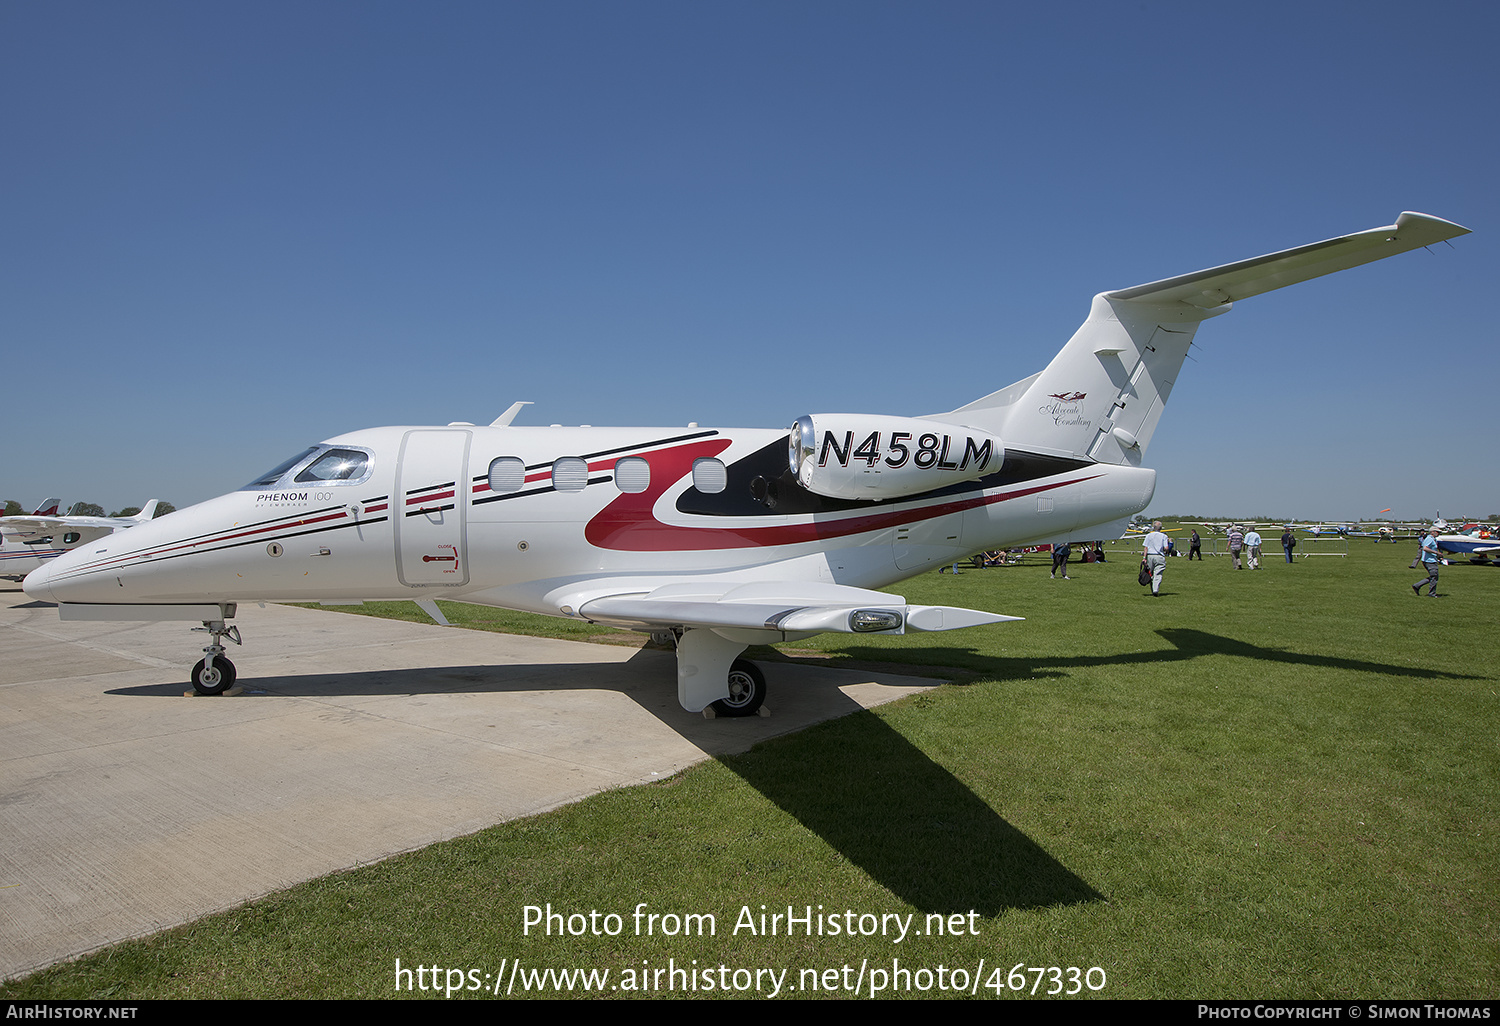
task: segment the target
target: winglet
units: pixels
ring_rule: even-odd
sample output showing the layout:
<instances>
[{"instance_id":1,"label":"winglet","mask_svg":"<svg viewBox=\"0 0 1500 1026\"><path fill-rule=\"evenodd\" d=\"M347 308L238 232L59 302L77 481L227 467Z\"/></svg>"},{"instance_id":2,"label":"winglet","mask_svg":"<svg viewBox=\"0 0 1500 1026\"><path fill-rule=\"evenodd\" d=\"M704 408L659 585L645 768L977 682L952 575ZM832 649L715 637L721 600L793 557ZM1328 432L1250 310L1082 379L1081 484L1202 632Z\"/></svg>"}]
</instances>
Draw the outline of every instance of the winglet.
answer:
<instances>
[{"instance_id":1,"label":"winglet","mask_svg":"<svg viewBox=\"0 0 1500 1026\"><path fill-rule=\"evenodd\" d=\"M497 427L509 426L517 415L525 405L532 405L532 401L519 401L514 403L503 413L488 426Z\"/></svg>"}]
</instances>

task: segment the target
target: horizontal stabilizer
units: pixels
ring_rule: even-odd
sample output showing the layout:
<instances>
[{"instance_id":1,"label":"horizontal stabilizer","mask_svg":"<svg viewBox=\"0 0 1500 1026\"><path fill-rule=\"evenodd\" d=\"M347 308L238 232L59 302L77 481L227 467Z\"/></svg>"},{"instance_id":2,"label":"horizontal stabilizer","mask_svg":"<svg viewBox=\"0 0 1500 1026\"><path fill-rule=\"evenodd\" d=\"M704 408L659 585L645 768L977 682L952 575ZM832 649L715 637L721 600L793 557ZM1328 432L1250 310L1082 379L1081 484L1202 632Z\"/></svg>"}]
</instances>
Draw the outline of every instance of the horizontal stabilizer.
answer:
<instances>
[{"instance_id":1,"label":"horizontal stabilizer","mask_svg":"<svg viewBox=\"0 0 1500 1026\"><path fill-rule=\"evenodd\" d=\"M1471 230L1448 221L1415 212L1403 212L1393 224L1104 294L1109 298L1160 303L1179 301L1207 309L1466 234Z\"/></svg>"},{"instance_id":2,"label":"horizontal stabilizer","mask_svg":"<svg viewBox=\"0 0 1500 1026\"><path fill-rule=\"evenodd\" d=\"M932 419L988 432L1002 439L1007 450L1139 467L1201 321L1229 311L1234 301L1467 234L1469 230L1450 221L1407 211L1389 225L1095 296L1086 321L1047 367L1037 375Z\"/></svg>"},{"instance_id":3,"label":"horizontal stabilizer","mask_svg":"<svg viewBox=\"0 0 1500 1026\"><path fill-rule=\"evenodd\" d=\"M955 607L907 605L903 597L839 585L811 582L756 582L747 584L696 581L667 584L647 592L635 592L591 598L577 612L588 620L633 627L773 630L785 633L892 633L945 630L1020 619L1009 616Z\"/></svg>"}]
</instances>

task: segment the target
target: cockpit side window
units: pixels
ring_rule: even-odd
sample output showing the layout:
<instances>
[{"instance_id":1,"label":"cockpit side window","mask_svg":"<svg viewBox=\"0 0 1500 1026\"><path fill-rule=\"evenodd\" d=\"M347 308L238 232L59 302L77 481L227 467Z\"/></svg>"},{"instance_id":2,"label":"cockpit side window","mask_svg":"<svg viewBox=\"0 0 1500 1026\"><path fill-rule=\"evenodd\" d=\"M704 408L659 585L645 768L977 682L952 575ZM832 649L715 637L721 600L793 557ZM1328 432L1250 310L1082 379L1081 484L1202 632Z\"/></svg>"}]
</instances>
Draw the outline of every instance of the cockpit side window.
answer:
<instances>
[{"instance_id":1,"label":"cockpit side window","mask_svg":"<svg viewBox=\"0 0 1500 1026\"><path fill-rule=\"evenodd\" d=\"M329 482L350 482L363 479L368 471L369 459L367 453L349 449L335 448L329 450L295 476L295 483Z\"/></svg>"}]
</instances>

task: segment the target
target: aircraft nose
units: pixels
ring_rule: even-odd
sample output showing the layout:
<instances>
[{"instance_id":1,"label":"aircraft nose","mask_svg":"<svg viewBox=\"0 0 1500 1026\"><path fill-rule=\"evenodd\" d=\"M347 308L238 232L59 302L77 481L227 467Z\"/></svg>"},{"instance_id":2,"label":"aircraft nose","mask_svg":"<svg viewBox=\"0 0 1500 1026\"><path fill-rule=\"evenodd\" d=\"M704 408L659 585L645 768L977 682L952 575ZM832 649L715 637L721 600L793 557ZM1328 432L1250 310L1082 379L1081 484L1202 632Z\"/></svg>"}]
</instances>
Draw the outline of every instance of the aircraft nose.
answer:
<instances>
[{"instance_id":1,"label":"aircraft nose","mask_svg":"<svg viewBox=\"0 0 1500 1026\"><path fill-rule=\"evenodd\" d=\"M51 585L52 563L47 563L30 572L23 580L22 585L23 592L31 598L46 601L58 601L52 596Z\"/></svg>"}]
</instances>

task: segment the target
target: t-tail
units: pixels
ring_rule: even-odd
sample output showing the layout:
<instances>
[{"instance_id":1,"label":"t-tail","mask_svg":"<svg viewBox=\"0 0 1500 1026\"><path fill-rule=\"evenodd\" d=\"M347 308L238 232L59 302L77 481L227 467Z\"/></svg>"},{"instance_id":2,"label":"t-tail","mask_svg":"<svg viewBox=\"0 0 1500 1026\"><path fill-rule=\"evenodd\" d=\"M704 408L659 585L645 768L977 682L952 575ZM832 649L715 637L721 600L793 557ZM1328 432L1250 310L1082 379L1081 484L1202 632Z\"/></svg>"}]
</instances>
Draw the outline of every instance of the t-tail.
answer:
<instances>
[{"instance_id":1,"label":"t-tail","mask_svg":"<svg viewBox=\"0 0 1500 1026\"><path fill-rule=\"evenodd\" d=\"M1087 320L1043 371L953 411L927 418L976 428L1001 437L1006 448L1113 464L1139 465L1201 321L1228 311L1234 301L1469 233L1468 228L1420 213L1404 212L1390 225L1150 283L1095 295Z\"/></svg>"}]
</instances>

